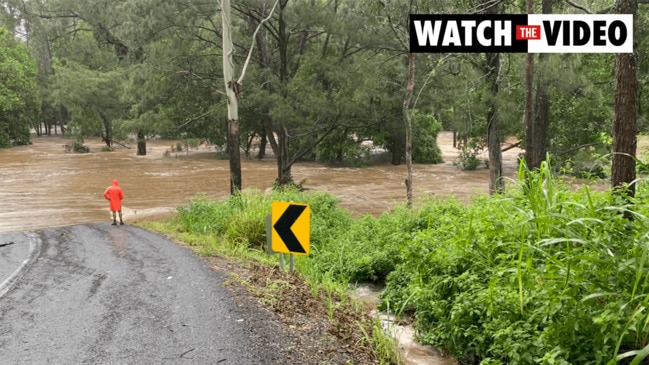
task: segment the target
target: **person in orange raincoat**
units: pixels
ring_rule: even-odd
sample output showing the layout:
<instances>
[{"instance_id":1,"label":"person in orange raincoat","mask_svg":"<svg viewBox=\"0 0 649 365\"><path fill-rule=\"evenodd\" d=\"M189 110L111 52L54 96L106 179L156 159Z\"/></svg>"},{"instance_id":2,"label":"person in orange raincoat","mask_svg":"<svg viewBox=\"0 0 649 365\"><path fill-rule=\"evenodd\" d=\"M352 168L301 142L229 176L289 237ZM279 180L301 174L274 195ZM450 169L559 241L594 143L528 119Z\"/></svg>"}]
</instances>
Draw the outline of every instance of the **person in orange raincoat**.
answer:
<instances>
[{"instance_id":1,"label":"person in orange raincoat","mask_svg":"<svg viewBox=\"0 0 649 365\"><path fill-rule=\"evenodd\" d=\"M123 191L119 185L118 180L114 179L112 181L112 185L107 188L104 193L104 198L110 202L110 209L112 213L113 222L112 225L117 225L116 217L116 213L119 213L120 225L124 224L122 217L122 208L121 201L124 197Z\"/></svg>"}]
</instances>

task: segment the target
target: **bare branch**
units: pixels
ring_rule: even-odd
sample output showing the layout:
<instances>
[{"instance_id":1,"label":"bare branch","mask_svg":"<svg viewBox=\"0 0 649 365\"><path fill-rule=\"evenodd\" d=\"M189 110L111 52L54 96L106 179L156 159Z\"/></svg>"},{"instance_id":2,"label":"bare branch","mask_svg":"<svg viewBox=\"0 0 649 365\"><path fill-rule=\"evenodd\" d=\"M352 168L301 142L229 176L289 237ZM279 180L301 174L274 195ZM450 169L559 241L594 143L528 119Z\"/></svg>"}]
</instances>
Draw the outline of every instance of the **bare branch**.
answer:
<instances>
[{"instance_id":1,"label":"bare branch","mask_svg":"<svg viewBox=\"0 0 649 365\"><path fill-rule=\"evenodd\" d=\"M581 10L588 14L593 14L593 12L589 9L584 6L577 4L570 0L565 0L565 2L573 7Z\"/></svg>"},{"instance_id":2,"label":"bare branch","mask_svg":"<svg viewBox=\"0 0 649 365\"><path fill-rule=\"evenodd\" d=\"M186 122L182 124L176 128L177 131L189 124L202 118L213 112L214 109L211 109L206 112L202 114L195 117L191 118Z\"/></svg>"},{"instance_id":3,"label":"bare branch","mask_svg":"<svg viewBox=\"0 0 649 365\"><path fill-rule=\"evenodd\" d=\"M274 12L275 8L279 2L279 0L276 1L267 17L261 20L252 36L252 40L248 55L244 64L242 68L241 75L237 81L238 84L241 84L243 79L251 57L254 47L255 41L257 34L264 22L268 21L272 16Z\"/></svg>"},{"instance_id":4,"label":"bare branch","mask_svg":"<svg viewBox=\"0 0 649 365\"><path fill-rule=\"evenodd\" d=\"M412 109L415 109L421 94L427 85L432 76L436 73L437 69L441 67L445 62L447 59L451 57L451 54L447 54L441 58L437 60L437 63L428 74L427 77L419 91L415 99Z\"/></svg>"}]
</instances>

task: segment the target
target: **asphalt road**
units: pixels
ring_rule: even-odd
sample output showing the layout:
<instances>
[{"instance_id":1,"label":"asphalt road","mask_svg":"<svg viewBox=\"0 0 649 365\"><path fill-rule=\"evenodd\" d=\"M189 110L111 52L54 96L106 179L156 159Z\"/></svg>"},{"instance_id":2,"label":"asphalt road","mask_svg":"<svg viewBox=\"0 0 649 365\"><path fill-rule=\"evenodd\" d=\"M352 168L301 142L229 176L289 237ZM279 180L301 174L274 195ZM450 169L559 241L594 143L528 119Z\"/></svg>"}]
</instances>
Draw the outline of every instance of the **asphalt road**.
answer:
<instances>
[{"instance_id":1,"label":"asphalt road","mask_svg":"<svg viewBox=\"0 0 649 365\"><path fill-rule=\"evenodd\" d=\"M33 233L0 233L0 364L286 364L285 351L288 344L275 320L263 313L237 304L223 284L225 278L209 268L204 260L160 235L130 226L112 226L108 223L52 229Z\"/></svg>"}]
</instances>

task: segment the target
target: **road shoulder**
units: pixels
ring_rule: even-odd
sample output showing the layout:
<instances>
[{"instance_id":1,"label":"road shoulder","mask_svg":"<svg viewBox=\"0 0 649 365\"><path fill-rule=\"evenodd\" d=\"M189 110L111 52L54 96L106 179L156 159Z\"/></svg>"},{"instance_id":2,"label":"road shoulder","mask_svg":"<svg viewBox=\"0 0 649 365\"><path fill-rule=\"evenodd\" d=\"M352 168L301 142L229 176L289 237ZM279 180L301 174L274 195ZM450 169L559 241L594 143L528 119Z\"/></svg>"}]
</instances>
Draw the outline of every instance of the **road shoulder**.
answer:
<instances>
[{"instance_id":1,"label":"road shoulder","mask_svg":"<svg viewBox=\"0 0 649 365\"><path fill-rule=\"evenodd\" d=\"M0 234L0 298L7 294L29 269L29 268L37 259L40 254L42 241L39 236L33 232L27 232L23 233L4 233Z\"/></svg>"}]
</instances>

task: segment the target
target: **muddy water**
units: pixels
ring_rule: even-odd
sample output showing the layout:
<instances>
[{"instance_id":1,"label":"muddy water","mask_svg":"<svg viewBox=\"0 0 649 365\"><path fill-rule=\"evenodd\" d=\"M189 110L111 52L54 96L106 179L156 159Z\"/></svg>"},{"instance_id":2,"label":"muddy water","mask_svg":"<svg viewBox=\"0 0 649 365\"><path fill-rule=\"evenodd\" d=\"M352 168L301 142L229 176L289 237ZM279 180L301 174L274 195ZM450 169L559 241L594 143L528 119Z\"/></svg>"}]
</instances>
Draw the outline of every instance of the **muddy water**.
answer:
<instances>
[{"instance_id":1,"label":"muddy water","mask_svg":"<svg viewBox=\"0 0 649 365\"><path fill-rule=\"evenodd\" d=\"M229 173L227 161L214 159L214 150L203 147L193 151L163 156L173 143L169 141L149 141L147 156L135 156L135 145L130 149L117 146L114 152L101 152L102 142L95 139L88 139L85 144L91 147L91 153L83 154L65 152L61 145L72 141L62 137L33 137L33 145L0 150L0 231L16 231L106 221L109 217L108 205L101 195L112 179L118 179L125 193L124 218L129 221L172 214L174 208L200 193L215 198L226 197L229 192ZM330 192L342 198L341 205L357 213L379 213L394 206L395 201L405 200L405 166L396 166L386 163L364 168L334 168L315 163L298 163L293 170L295 181L306 179L306 187ZM452 133L442 133L438 139L446 162L438 165L415 165L413 179L415 198L424 194L443 196L453 195L465 199L475 193L487 193L488 170L484 168L471 172L464 172L451 165L458 153L452 146ZM263 191L271 186L276 176L276 164L272 156L263 160L242 160L243 188L257 188ZM504 154L504 170L506 175L514 176L519 149L511 149Z\"/></svg>"}]
</instances>

